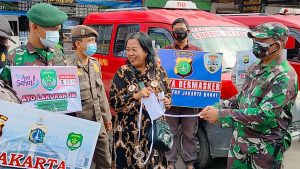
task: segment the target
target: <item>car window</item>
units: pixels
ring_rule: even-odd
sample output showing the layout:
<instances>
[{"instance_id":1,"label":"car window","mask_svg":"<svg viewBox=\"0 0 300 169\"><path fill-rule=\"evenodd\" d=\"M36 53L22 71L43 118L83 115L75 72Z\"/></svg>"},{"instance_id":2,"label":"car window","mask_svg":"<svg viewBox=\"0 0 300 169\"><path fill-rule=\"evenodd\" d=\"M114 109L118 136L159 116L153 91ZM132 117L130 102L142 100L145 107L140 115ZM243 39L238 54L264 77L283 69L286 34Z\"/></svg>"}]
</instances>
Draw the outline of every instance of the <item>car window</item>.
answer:
<instances>
[{"instance_id":1,"label":"car window","mask_svg":"<svg viewBox=\"0 0 300 169\"><path fill-rule=\"evenodd\" d=\"M109 51L110 44L111 38L112 33L113 25L93 25L89 27L91 27L97 31L99 36L98 35L97 42L97 51L96 53L104 55L108 55Z\"/></svg>"},{"instance_id":2,"label":"car window","mask_svg":"<svg viewBox=\"0 0 300 169\"><path fill-rule=\"evenodd\" d=\"M290 28L289 29L289 38L286 46L287 52L287 59L292 61L299 62L300 62L300 32L294 29Z\"/></svg>"},{"instance_id":3,"label":"car window","mask_svg":"<svg viewBox=\"0 0 300 169\"><path fill-rule=\"evenodd\" d=\"M119 25L117 31L114 46L114 54L115 56L126 57L125 46L125 42L127 37L131 34L139 31L140 30L139 25L132 25L127 24L129 25Z\"/></svg>"},{"instance_id":4,"label":"car window","mask_svg":"<svg viewBox=\"0 0 300 169\"><path fill-rule=\"evenodd\" d=\"M173 41L172 36L170 32L163 28L149 28L148 32L148 36L149 35L151 39L155 41L155 44L153 44L155 48L162 48L172 43Z\"/></svg>"}]
</instances>

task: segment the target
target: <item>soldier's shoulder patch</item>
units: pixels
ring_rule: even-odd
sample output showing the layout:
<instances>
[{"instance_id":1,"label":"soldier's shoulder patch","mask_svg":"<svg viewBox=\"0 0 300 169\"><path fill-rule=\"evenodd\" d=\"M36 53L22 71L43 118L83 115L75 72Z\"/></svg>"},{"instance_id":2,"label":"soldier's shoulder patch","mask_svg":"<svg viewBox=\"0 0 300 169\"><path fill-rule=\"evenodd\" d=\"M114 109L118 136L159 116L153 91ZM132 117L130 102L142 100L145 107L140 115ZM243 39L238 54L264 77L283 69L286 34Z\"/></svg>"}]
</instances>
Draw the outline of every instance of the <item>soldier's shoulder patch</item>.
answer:
<instances>
[{"instance_id":1,"label":"soldier's shoulder patch","mask_svg":"<svg viewBox=\"0 0 300 169\"><path fill-rule=\"evenodd\" d=\"M99 73L100 71L99 65L97 63L93 63L93 67L95 71L95 72Z\"/></svg>"}]
</instances>

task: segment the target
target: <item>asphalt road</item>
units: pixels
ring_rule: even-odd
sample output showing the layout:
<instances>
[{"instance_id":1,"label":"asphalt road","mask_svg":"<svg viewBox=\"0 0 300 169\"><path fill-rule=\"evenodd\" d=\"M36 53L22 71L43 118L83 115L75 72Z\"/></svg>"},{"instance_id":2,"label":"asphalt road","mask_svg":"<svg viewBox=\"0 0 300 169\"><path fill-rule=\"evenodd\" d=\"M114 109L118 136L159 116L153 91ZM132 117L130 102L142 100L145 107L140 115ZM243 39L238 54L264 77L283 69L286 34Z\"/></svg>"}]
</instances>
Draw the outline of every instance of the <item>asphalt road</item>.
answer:
<instances>
[{"instance_id":1,"label":"asphalt road","mask_svg":"<svg viewBox=\"0 0 300 169\"><path fill-rule=\"evenodd\" d=\"M300 169L300 136L296 136L298 137L294 138L291 146L288 151L285 152L284 157L284 169ZM228 158L215 158L212 163L207 169L226 169L227 159ZM183 161L180 159L177 163L176 167L178 168L176 169L185 169L185 167Z\"/></svg>"},{"instance_id":2,"label":"asphalt road","mask_svg":"<svg viewBox=\"0 0 300 169\"><path fill-rule=\"evenodd\" d=\"M285 152L284 159L284 169L300 169L300 158L299 160L300 154L300 136L294 138L291 146L287 152ZM226 164L227 158L215 158L212 163L207 169L224 169L226 168ZM181 158L179 158L179 160L176 165L177 169L185 169L184 163L183 162ZM92 165L91 169L94 169L94 165Z\"/></svg>"}]
</instances>

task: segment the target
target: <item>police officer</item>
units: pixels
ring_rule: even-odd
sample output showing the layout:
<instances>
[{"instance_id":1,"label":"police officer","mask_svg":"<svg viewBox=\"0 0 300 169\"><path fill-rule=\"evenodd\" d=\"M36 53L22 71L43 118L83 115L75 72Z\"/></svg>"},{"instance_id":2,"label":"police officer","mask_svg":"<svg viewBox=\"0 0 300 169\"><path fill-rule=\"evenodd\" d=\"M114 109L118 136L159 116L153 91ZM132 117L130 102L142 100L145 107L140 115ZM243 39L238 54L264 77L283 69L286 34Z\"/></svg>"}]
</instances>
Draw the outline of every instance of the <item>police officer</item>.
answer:
<instances>
[{"instance_id":1,"label":"police officer","mask_svg":"<svg viewBox=\"0 0 300 169\"><path fill-rule=\"evenodd\" d=\"M223 127L234 127L233 136L231 141L227 164L227 168L233 169L244 168L253 168L276 169L281 168L283 157L283 153L291 146L291 137L288 128L292 121L292 108L295 103L298 91L298 80L295 70L291 67L283 54L283 50L288 38L288 28L280 23L271 22L259 25L255 28L254 32L249 32L248 37L253 39L253 52L256 57L262 61L255 63L249 67L241 92L236 96L220 105L216 105L213 107L207 107L200 113L200 117L212 123L219 121Z\"/></svg>"},{"instance_id":2,"label":"police officer","mask_svg":"<svg viewBox=\"0 0 300 169\"><path fill-rule=\"evenodd\" d=\"M8 40L13 41L11 42L15 43L10 36L12 35L12 31L8 21L5 17L1 16L0 17L0 60L0 73L1 73L6 65L8 52L8 48L9 48L8 44ZM0 100L3 100L16 103L20 103L20 100L17 98L16 93L13 89L2 81L1 76L0 79Z\"/></svg>"},{"instance_id":3,"label":"police officer","mask_svg":"<svg viewBox=\"0 0 300 169\"><path fill-rule=\"evenodd\" d=\"M52 5L43 3L40 3L35 5L27 12L27 16L29 20L29 31L30 31L27 44L18 47L10 52L9 61L9 65L18 66L31 66L35 65L42 66L54 66L52 65L60 66L64 65L63 63L64 57L60 49L56 49L60 38L59 31L63 22L67 20L67 15L62 11ZM5 69L3 75L5 81L11 83L10 72Z\"/></svg>"},{"instance_id":4,"label":"police officer","mask_svg":"<svg viewBox=\"0 0 300 169\"><path fill-rule=\"evenodd\" d=\"M94 155L94 161L96 164L96 169L111 169L111 156L109 148L109 138L107 132L112 129L111 115L108 101L105 92L104 85L101 79L101 69L98 61L90 56L96 53L97 49L96 41L98 34L95 30L87 26L83 25L78 25L71 30L71 34L74 48L75 48L75 55L69 58L65 61L66 65L71 66L77 66L77 70L80 84L81 99L82 105L83 110L80 112L76 112L75 115L80 118L100 122L102 125L99 137L97 143Z\"/></svg>"}]
</instances>

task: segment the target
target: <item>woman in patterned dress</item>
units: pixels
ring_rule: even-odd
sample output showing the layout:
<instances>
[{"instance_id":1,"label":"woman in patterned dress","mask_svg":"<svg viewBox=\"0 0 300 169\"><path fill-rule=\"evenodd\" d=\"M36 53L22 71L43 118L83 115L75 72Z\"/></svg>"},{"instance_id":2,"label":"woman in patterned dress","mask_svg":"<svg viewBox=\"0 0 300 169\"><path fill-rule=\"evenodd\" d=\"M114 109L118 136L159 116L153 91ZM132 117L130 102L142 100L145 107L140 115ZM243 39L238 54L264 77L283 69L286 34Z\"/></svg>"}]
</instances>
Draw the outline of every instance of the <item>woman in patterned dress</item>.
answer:
<instances>
[{"instance_id":1,"label":"woman in patterned dress","mask_svg":"<svg viewBox=\"0 0 300 169\"><path fill-rule=\"evenodd\" d=\"M157 97L157 93L164 92L165 97L161 99L163 100L167 109L171 107L171 91L168 78L166 73L162 66L157 65L154 58L155 53L152 47L151 39L149 37L146 33L139 32L131 35L128 38L125 45L128 59L127 63L118 69L114 77L110 92L110 104L117 113L114 122L113 160L117 169L155 169L153 168L161 169L166 168L166 161L164 152L154 149L152 151L149 159L144 166L144 163L149 153L151 142L152 141L147 139L147 133L151 124L151 120L145 108L142 109L142 118L140 132L140 139L138 139L138 127L140 103L142 97L148 97L153 91Z\"/></svg>"}]
</instances>

